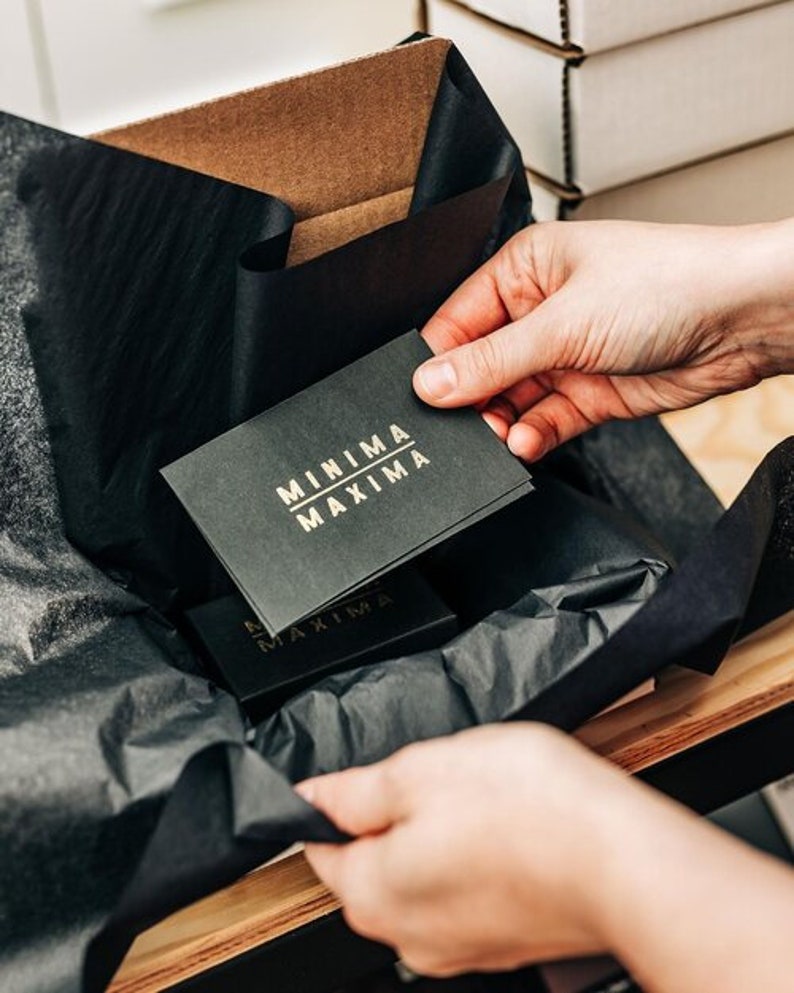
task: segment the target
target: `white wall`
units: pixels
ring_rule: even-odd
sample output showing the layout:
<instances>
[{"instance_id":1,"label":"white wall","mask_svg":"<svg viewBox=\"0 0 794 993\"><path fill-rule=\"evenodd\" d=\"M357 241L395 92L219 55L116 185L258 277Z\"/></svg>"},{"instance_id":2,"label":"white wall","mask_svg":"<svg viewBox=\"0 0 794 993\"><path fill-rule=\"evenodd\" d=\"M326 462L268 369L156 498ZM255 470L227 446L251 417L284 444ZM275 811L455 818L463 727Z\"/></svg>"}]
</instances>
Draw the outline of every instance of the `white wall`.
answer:
<instances>
[{"instance_id":1,"label":"white wall","mask_svg":"<svg viewBox=\"0 0 794 993\"><path fill-rule=\"evenodd\" d=\"M0 0L0 63L6 46L12 52L28 50L27 71L19 58L0 68L0 107L58 125L76 133L86 133L387 47L416 30L418 0ZM30 70L33 64L26 3L41 26L38 79ZM40 94L43 75L45 97L49 76L54 107L42 106Z\"/></svg>"},{"instance_id":2,"label":"white wall","mask_svg":"<svg viewBox=\"0 0 794 993\"><path fill-rule=\"evenodd\" d=\"M25 0L0 0L0 108L30 118L41 121L47 116L43 103L37 70L36 52Z\"/></svg>"}]
</instances>

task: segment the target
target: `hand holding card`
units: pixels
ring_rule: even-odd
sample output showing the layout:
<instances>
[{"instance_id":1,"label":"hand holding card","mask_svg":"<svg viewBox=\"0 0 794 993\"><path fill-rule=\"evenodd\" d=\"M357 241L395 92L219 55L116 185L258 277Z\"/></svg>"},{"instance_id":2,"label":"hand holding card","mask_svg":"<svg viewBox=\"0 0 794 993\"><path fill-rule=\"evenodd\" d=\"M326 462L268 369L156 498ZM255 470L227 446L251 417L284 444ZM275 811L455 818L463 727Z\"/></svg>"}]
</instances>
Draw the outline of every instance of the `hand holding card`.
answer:
<instances>
[{"instance_id":1,"label":"hand holding card","mask_svg":"<svg viewBox=\"0 0 794 993\"><path fill-rule=\"evenodd\" d=\"M275 634L526 494L532 488L527 470L510 454L473 409L437 410L424 405L411 390L412 372L431 352L414 330L271 409L229 431L162 470L165 477L267 630Z\"/></svg>"}]
</instances>

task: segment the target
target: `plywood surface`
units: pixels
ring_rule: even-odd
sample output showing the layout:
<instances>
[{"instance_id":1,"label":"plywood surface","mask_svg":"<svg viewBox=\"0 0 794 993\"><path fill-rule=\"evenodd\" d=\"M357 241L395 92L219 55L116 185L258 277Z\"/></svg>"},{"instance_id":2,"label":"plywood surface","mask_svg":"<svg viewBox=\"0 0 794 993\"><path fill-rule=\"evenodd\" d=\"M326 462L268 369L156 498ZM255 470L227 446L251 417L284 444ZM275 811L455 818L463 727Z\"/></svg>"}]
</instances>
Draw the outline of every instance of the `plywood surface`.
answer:
<instances>
[{"instance_id":1,"label":"plywood surface","mask_svg":"<svg viewBox=\"0 0 794 993\"><path fill-rule=\"evenodd\" d=\"M111 987L113 993L147 993L165 988L180 980L329 913L338 908L338 900L317 880L302 855L296 854L247 875L234 885L173 915L161 925L151 929L140 936Z\"/></svg>"},{"instance_id":2,"label":"plywood surface","mask_svg":"<svg viewBox=\"0 0 794 993\"><path fill-rule=\"evenodd\" d=\"M794 699L794 615L788 615L736 646L713 678L674 668L665 674L660 688L650 695L591 720L578 734L591 748L635 772ZM138 938L111 987L112 993L153 993L336 909L337 903L315 878L300 853L248 875L234 885L172 916ZM733 499L767 450L794 431L794 376L766 382L750 391L716 399L695 409L668 415L665 424L725 504Z\"/></svg>"},{"instance_id":3,"label":"plywood surface","mask_svg":"<svg viewBox=\"0 0 794 993\"><path fill-rule=\"evenodd\" d=\"M794 432L794 376L781 376L761 383L753 389L716 398L694 408L665 415L663 419L666 428L726 506L733 500L765 453Z\"/></svg>"}]
</instances>

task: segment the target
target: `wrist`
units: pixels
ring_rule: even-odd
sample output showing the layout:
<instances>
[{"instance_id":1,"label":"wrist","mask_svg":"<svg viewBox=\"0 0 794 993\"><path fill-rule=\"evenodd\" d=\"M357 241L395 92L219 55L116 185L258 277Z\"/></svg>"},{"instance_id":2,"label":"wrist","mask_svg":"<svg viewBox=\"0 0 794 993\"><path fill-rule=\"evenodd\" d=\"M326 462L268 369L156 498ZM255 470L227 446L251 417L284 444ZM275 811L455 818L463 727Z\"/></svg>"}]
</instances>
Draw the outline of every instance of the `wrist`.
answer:
<instances>
[{"instance_id":1,"label":"wrist","mask_svg":"<svg viewBox=\"0 0 794 993\"><path fill-rule=\"evenodd\" d=\"M729 334L759 377L764 378L778 374L794 372L794 218L776 222L726 229L727 248L732 256L732 270L733 291L736 295L732 312L728 321Z\"/></svg>"},{"instance_id":2,"label":"wrist","mask_svg":"<svg viewBox=\"0 0 794 993\"><path fill-rule=\"evenodd\" d=\"M588 818L589 844L580 854L575 870L579 884L578 898L584 923L600 947L614 954L620 952L621 918L634 883L633 859L628 855L638 849L646 852L652 849L652 837L646 835L647 810L643 808L644 790L622 771L610 768L608 772L613 780L607 791L604 783L595 783L596 789L586 802L591 813Z\"/></svg>"},{"instance_id":3,"label":"wrist","mask_svg":"<svg viewBox=\"0 0 794 993\"><path fill-rule=\"evenodd\" d=\"M553 777L553 787L527 797L530 804L541 803L546 809L544 820L548 830L523 836L515 880L527 880L529 884L521 898L529 920L536 914L538 871L542 872L541 889L561 904L556 908L569 925L570 947L551 950L548 957L564 957L612 950L615 894L625 892L620 853L634 841L643 823L636 810L638 786L621 770L590 752L575 740L554 732L558 740L552 740L542 774ZM530 824L535 819L529 811L526 818ZM544 852L543 860L539 859L539 844Z\"/></svg>"}]
</instances>

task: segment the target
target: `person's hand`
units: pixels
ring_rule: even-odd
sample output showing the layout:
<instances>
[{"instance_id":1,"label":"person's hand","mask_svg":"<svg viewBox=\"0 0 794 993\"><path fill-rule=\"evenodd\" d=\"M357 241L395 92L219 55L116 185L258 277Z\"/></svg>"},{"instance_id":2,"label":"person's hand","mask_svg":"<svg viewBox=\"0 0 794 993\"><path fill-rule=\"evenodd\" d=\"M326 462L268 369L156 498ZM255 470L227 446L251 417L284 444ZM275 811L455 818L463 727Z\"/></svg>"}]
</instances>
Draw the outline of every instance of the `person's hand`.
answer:
<instances>
[{"instance_id":1,"label":"person's hand","mask_svg":"<svg viewBox=\"0 0 794 993\"><path fill-rule=\"evenodd\" d=\"M392 945L415 972L439 976L512 967L553 958L609 950L625 964L648 993L744 993L751 989L787 993L791 990L791 936L794 925L794 875L788 866L750 848L631 778L562 733L534 723L485 727L411 746L378 764L309 780L295 788L356 840L342 846L307 844L305 853L318 875L340 896L348 923L363 935Z\"/></svg>"},{"instance_id":2,"label":"person's hand","mask_svg":"<svg viewBox=\"0 0 794 993\"><path fill-rule=\"evenodd\" d=\"M531 461L591 426L615 418L632 418L693 405L711 396L748 387L766 375L794 369L794 220L774 224L725 228L619 222L543 223L521 231L452 295L422 330L425 339L437 357L425 363L414 374L414 389L423 400L438 407L477 404L492 427L517 455Z\"/></svg>"},{"instance_id":3,"label":"person's hand","mask_svg":"<svg viewBox=\"0 0 794 993\"><path fill-rule=\"evenodd\" d=\"M624 777L563 734L540 725L517 725L483 728L407 748L379 764L307 781L297 789L339 826L361 839L345 846L307 845L306 853L314 869L342 899L348 923L363 934L395 946L407 964L420 973L442 975L473 969L509 968L529 960L596 951L604 944L588 914L586 884L599 860L603 806L625 788Z\"/></svg>"}]
</instances>

